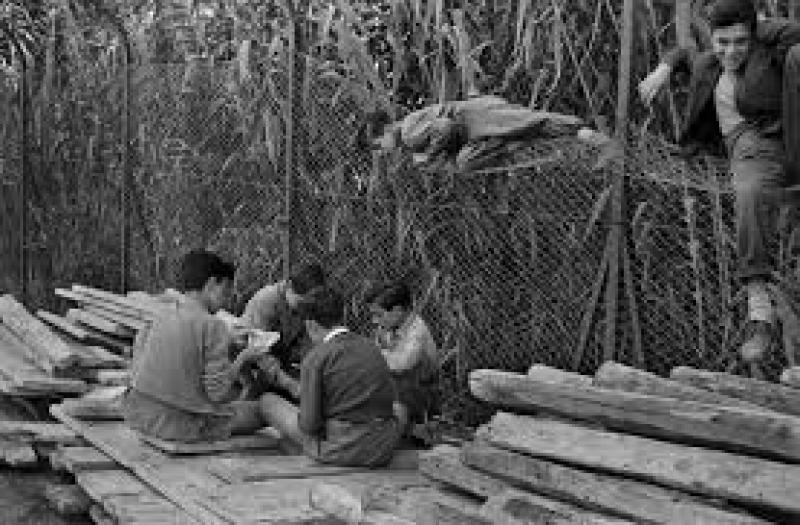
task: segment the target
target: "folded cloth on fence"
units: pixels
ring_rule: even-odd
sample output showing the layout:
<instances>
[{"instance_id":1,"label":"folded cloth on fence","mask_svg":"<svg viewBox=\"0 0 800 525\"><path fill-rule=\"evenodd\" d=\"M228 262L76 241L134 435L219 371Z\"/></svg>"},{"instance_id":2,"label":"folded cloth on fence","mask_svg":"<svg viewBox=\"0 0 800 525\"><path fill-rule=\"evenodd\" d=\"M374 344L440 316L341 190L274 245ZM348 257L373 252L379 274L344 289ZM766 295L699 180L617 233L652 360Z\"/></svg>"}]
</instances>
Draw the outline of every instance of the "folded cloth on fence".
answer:
<instances>
[{"instance_id":1,"label":"folded cloth on fence","mask_svg":"<svg viewBox=\"0 0 800 525\"><path fill-rule=\"evenodd\" d=\"M583 122L579 117L544 111L536 111L523 106L509 103L505 99L494 96L479 96L463 101L456 101L432 105L414 112L392 126L392 132L399 144L383 141L382 145L392 147L401 146L413 152L416 163L430 163L444 156L446 160L454 162L458 169L465 170L486 164L486 155L496 158L501 154L504 145L515 142L524 142L534 138L548 138L576 134Z\"/></svg>"}]
</instances>

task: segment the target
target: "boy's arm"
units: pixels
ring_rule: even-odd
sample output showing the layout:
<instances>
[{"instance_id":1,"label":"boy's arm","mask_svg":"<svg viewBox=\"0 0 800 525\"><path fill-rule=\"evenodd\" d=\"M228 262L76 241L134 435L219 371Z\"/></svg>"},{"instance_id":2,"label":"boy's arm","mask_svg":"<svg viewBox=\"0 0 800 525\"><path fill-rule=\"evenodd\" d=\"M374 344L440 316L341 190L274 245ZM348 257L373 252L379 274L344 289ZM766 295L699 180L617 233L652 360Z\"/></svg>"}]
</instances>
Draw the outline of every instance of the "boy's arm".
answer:
<instances>
[{"instance_id":1,"label":"boy's arm","mask_svg":"<svg viewBox=\"0 0 800 525\"><path fill-rule=\"evenodd\" d=\"M775 49L777 61L782 65L788 51L791 47L800 43L800 23L786 19L771 19L759 21L757 32L758 39Z\"/></svg>"},{"instance_id":2,"label":"boy's arm","mask_svg":"<svg viewBox=\"0 0 800 525\"><path fill-rule=\"evenodd\" d=\"M204 333L202 337L203 374L202 378L203 386L210 400L217 403L226 403L234 400L238 394L237 381L244 365L250 358L246 351L241 352L232 363L229 358L229 353L232 342L232 335L225 324L218 319L204 325Z\"/></svg>"}]
</instances>

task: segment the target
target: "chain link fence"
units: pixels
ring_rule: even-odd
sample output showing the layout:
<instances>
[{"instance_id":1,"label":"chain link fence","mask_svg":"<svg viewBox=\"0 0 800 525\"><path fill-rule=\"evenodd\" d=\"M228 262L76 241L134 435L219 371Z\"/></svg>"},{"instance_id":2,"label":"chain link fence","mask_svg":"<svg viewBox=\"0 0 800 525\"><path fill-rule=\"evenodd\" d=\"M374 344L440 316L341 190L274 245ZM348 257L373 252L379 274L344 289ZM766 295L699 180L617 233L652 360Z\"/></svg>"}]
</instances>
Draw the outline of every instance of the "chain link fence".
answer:
<instances>
[{"instance_id":1,"label":"chain link fence","mask_svg":"<svg viewBox=\"0 0 800 525\"><path fill-rule=\"evenodd\" d=\"M475 412L465 388L467 371L480 367L522 371L535 362L591 373L604 359L613 358L665 375L676 364L735 371L743 301L733 278L735 264L730 183L723 167L709 160L682 161L654 139L638 140L627 162L627 205L632 282L621 300L619 347L612 356L603 352L603 304L591 309L610 224L603 213L612 172L595 166L601 151L570 138L537 140L516 151L506 167L466 173L421 170L400 153L378 154L364 144L365 106L325 76L307 78L300 86L302 97L290 97L286 71L280 67L263 73L263 84L235 81L236 64L197 59L184 63L138 65L133 72L134 184L131 195L131 287L154 291L175 284L177 263L186 251L202 246L237 262L237 310L257 288L282 277L285 229L291 231L292 265L321 261L334 281L348 296L348 323L365 334L370 330L364 295L373 282L405 278L412 286L418 310L429 323L443 355L445 412L472 421ZM51 290L77 281L114 290L120 281L120 215L119 72L98 67L97 74L63 79L53 118L47 136L32 149L37 167L31 201L31 307L58 308ZM2 203L0 287L18 293L19 251L18 147L13 89L0 94L3 128L0 170ZM294 197L288 220L285 216L286 147L290 139L294 152ZM777 351L766 368L767 376L774 377L786 361ZM287 138L288 105L302 100L292 111L294 134Z\"/></svg>"}]
</instances>

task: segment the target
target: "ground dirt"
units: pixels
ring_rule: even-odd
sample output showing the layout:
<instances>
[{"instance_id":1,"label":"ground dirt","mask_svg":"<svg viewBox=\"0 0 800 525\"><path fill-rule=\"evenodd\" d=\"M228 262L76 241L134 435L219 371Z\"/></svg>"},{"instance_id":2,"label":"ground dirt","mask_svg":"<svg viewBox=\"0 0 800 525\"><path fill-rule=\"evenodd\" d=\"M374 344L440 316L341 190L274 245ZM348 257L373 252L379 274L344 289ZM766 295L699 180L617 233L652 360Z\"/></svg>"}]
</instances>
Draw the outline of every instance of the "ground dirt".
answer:
<instances>
[{"instance_id":1,"label":"ground dirt","mask_svg":"<svg viewBox=\"0 0 800 525\"><path fill-rule=\"evenodd\" d=\"M62 517L51 509L44 497L44 490L48 483L70 481L44 468L35 471L11 469L4 467L0 467L0 525L88 525L92 523L88 516L82 516L71 518ZM33 407L25 408L5 397L0 395L0 419L9 420L32 420L37 417L36 412L40 412ZM43 416L38 413L38 419Z\"/></svg>"}]
</instances>

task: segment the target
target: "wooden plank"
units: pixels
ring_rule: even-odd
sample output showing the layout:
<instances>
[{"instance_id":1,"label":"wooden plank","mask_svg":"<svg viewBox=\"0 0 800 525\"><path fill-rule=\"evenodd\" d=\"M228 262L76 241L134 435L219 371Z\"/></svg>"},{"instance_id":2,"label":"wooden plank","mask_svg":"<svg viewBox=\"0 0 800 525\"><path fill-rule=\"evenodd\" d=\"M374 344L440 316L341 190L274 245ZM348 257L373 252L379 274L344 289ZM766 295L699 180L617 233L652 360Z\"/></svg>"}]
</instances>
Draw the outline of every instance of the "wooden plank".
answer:
<instances>
[{"instance_id":1,"label":"wooden plank","mask_svg":"<svg viewBox=\"0 0 800 525\"><path fill-rule=\"evenodd\" d=\"M0 318L5 326L15 334L24 344L23 348L28 349L27 356L46 372L51 373L57 369L67 368L76 364L78 360L67 344L60 338L43 322L32 315L18 302L10 295L0 296Z\"/></svg>"},{"instance_id":2,"label":"wooden plank","mask_svg":"<svg viewBox=\"0 0 800 525\"><path fill-rule=\"evenodd\" d=\"M549 525L572 525L577 523L588 525L631 525L635 522L607 516L586 510L536 494L512 490L490 497L481 509L480 513L493 523L505 525L525 525L533 523L545 523Z\"/></svg>"},{"instance_id":3,"label":"wooden plank","mask_svg":"<svg viewBox=\"0 0 800 525\"><path fill-rule=\"evenodd\" d=\"M652 484L605 474L587 471L477 443L465 445L461 453L463 463L493 476L501 477L519 488L543 494L549 494L579 506L624 517L633 521L677 525L692 523L702 523L706 525L765 524L769 522L732 510L724 510L706 501L675 490L668 489Z\"/></svg>"},{"instance_id":4,"label":"wooden plank","mask_svg":"<svg viewBox=\"0 0 800 525\"><path fill-rule=\"evenodd\" d=\"M90 305L83 306L83 310L99 317L101 317L117 323L134 331L139 331L145 328L149 323L149 322L133 316L124 313L114 312L99 306Z\"/></svg>"},{"instance_id":5,"label":"wooden plank","mask_svg":"<svg viewBox=\"0 0 800 525\"><path fill-rule=\"evenodd\" d=\"M74 377L80 375L80 371L84 369L97 368L123 368L128 366L128 360L120 356L110 352L103 347L75 342L66 342L78 357L78 362L75 367L62 371L55 372L61 377L68 376Z\"/></svg>"},{"instance_id":6,"label":"wooden plank","mask_svg":"<svg viewBox=\"0 0 800 525\"><path fill-rule=\"evenodd\" d=\"M280 436L273 429L269 429L252 435L234 436L229 439L205 443L186 443L164 440L144 435L140 435L141 440L165 453L177 455L198 455L258 449L273 449L277 447Z\"/></svg>"},{"instance_id":7,"label":"wooden plank","mask_svg":"<svg viewBox=\"0 0 800 525\"><path fill-rule=\"evenodd\" d=\"M151 448L143 445L132 431L123 425L118 424L100 425L91 425L83 423L62 412L57 404L49 408L52 415L72 429L97 448L128 469L152 489L172 502L200 523L213 525L233 522L230 511L215 505L206 491L198 488L198 484L214 482L209 473L206 479L195 480L201 473L187 469L181 480L172 479L170 484L166 481L156 466L165 463L165 456Z\"/></svg>"},{"instance_id":8,"label":"wooden plank","mask_svg":"<svg viewBox=\"0 0 800 525\"><path fill-rule=\"evenodd\" d=\"M784 370L780 378L781 383L787 386L795 388L800 389L800 366L796 367L791 367Z\"/></svg>"},{"instance_id":9,"label":"wooden plank","mask_svg":"<svg viewBox=\"0 0 800 525\"><path fill-rule=\"evenodd\" d=\"M42 320L73 338L81 341L87 339L89 335L87 331L65 318L44 310L38 310L36 314Z\"/></svg>"},{"instance_id":10,"label":"wooden plank","mask_svg":"<svg viewBox=\"0 0 800 525\"><path fill-rule=\"evenodd\" d=\"M0 323L0 374L6 381L1 387L9 394L15 393L37 395L37 394L62 395L79 394L85 392L88 388L85 382L80 380L53 377L48 374L26 356L30 351L23 342L5 326Z\"/></svg>"},{"instance_id":11,"label":"wooden plank","mask_svg":"<svg viewBox=\"0 0 800 525\"><path fill-rule=\"evenodd\" d=\"M800 512L800 466L775 462L762 459L695 447L684 446L642 437L586 428L576 425L500 412L495 415L490 423L479 430L480 437L495 446L537 457L545 458L607 473L633 477L711 498L721 498L750 505L773 508L792 513Z\"/></svg>"},{"instance_id":12,"label":"wooden plank","mask_svg":"<svg viewBox=\"0 0 800 525\"><path fill-rule=\"evenodd\" d=\"M133 319L146 324L152 321L154 317L152 314L145 314L139 309L133 309L103 300L92 296L79 293L72 290L58 288L54 290L56 295L69 300L79 305L84 309L89 308L95 310L101 310L112 313L121 315L128 319Z\"/></svg>"},{"instance_id":13,"label":"wooden plank","mask_svg":"<svg viewBox=\"0 0 800 525\"><path fill-rule=\"evenodd\" d=\"M419 471L428 478L486 500L491 495L499 494L512 487L508 482L469 467L461 461L459 449L448 445L434 447L431 451L421 454L420 459Z\"/></svg>"},{"instance_id":14,"label":"wooden plank","mask_svg":"<svg viewBox=\"0 0 800 525\"><path fill-rule=\"evenodd\" d=\"M197 523L189 516L169 501L154 492L139 479L127 471L119 469L89 472L83 472L76 475L76 481L98 505L102 510L104 515L115 523L126 524L140 523L150 525L160 524L171 525Z\"/></svg>"},{"instance_id":15,"label":"wooden plank","mask_svg":"<svg viewBox=\"0 0 800 525\"><path fill-rule=\"evenodd\" d=\"M77 284L73 284L72 291L101 301L122 307L137 315L142 316L148 319L156 317L166 309L171 308L167 305L162 306L154 302L147 301L133 297L123 296L102 290Z\"/></svg>"},{"instance_id":16,"label":"wooden plank","mask_svg":"<svg viewBox=\"0 0 800 525\"><path fill-rule=\"evenodd\" d=\"M60 484L50 483L45 488L44 495L46 500L53 509L58 513L62 515L76 515L88 513L91 506L91 501L83 490L75 484Z\"/></svg>"},{"instance_id":17,"label":"wooden plank","mask_svg":"<svg viewBox=\"0 0 800 525\"><path fill-rule=\"evenodd\" d=\"M566 417L597 422L614 429L672 440L761 455L800 463L800 418L773 412L718 406L647 395L574 385L568 386L535 381L523 375L491 370L478 370L470 373L470 387L473 394L482 400L522 412L535 412L544 410Z\"/></svg>"},{"instance_id":18,"label":"wooden plank","mask_svg":"<svg viewBox=\"0 0 800 525\"><path fill-rule=\"evenodd\" d=\"M130 380L130 371L126 369L112 368L114 369L95 368L91 369L83 369L75 374L82 380L105 386L121 386L128 385Z\"/></svg>"},{"instance_id":19,"label":"wooden plank","mask_svg":"<svg viewBox=\"0 0 800 525\"><path fill-rule=\"evenodd\" d=\"M444 522L436 514L436 508L443 505L447 507L459 509L459 524L464 523L462 513L471 512L476 518L481 504L476 500L453 494L446 494L429 486L421 485L405 486L380 482L376 484L350 483L346 479L314 483L310 496L311 506L347 523L370 524L440 524Z\"/></svg>"},{"instance_id":20,"label":"wooden plank","mask_svg":"<svg viewBox=\"0 0 800 525\"><path fill-rule=\"evenodd\" d=\"M26 468L38 465L38 457L34 449L30 444L4 438L0 438L0 463L15 468Z\"/></svg>"},{"instance_id":21,"label":"wooden plank","mask_svg":"<svg viewBox=\"0 0 800 525\"><path fill-rule=\"evenodd\" d=\"M65 470L73 474L84 471L118 469L118 464L112 459L98 450L92 447L78 446L69 446L56 449L51 456L51 465L57 470Z\"/></svg>"},{"instance_id":22,"label":"wooden plank","mask_svg":"<svg viewBox=\"0 0 800 525\"><path fill-rule=\"evenodd\" d=\"M422 490L425 483L420 475L412 472L390 473L382 471L374 471L341 476L316 476L308 478L288 478L239 484L223 485L211 496L215 502L231 510L234 523L328 523L332 525L342 522L311 506L311 496L313 488L320 483L341 483L347 486L376 487L378 493L386 495L397 491L397 487L418 487ZM396 498L385 498L381 510L387 510L398 504ZM423 490L430 491L430 487Z\"/></svg>"},{"instance_id":23,"label":"wooden plank","mask_svg":"<svg viewBox=\"0 0 800 525\"><path fill-rule=\"evenodd\" d=\"M260 455L258 456L246 456L210 458L208 462L208 471L230 483L250 482L284 478L301 478L313 476L329 476L371 471L375 470L364 467L346 467L319 463L304 455ZM416 470L419 463L419 452L415 450L400 450L395 455L392 462L381 471L388 473L409 470Z\"/></svg>"},{"instance_id":24,"label":"wooden plank","mask_svg":"<svg viewBox=\"0 0 800 525\"><path fill-rule=\"evenodd\" d=\"M84 330L89 334L89 340L93 343L101 346L113 354L129 358L132 356L132 341L128 340L123 340L99 331L87 326L84 326Z\"/></svg>"},{"instance_id":25,"label":"wooden plank","mask_svg":"<svg viewBox=\"0 0 800 525\"><path fill-rule=\"evenodd\" d=\"M89 515L95 525L117 525L116 520L111 516L103 509L102 505L95 504L90 507L89 511Z\"/></svg>"},{"instance_id":26,"label":"wooden plank","mask_svg":"<svg viewBox=\"0 0 800 525\"><path fill-rule=\"evenodd\" d=\"M87 326L111 336L127 339L133 339L135 332L127 327L83 309L75 308L67 310L66 318L73 322L77 323L81 326Z\"/></svg>"},{"instance_id":27,"label":"wooden plank","mask_svg":"<svg viewBox=\"0 0 800 525\"><path fill-rule=\"evenodd\" d=\"M528 370L527 375L533 379L545 382L553 382L561 384L575 384L587 386L592 386L593 377L573 372L570 372L541 364L534 364Z\"/></svg>"},{"instance_id":28,"label":"wooden plank","mask_svg":"<svg viewBox=\"0 0 800 525\"><path fill-rule=\"evenodd\" d=\"M670 375L673 380L689 385L732 397L738 398L780 412L800 416L800 391L788 386L724 373L701 370L681 366L673 369Z\"/></svg>"},{"instance_id":29,"label":"wooden plank","mask_svg":"<svg viewBox=\"0 0 800 525\"><path fill-rule=\"evenodd\" d=\"M14 421L4 420L0 422L0 438L10 438L31 443L52 443L62 445L77 445L83 443L82 439L65 425L59 423L24 421Z\"/></svg>"},{"instance_id":30,"label":"wooden plank","mask_svg":"<svg viewBox=\"0 0 800 525\"><path fill-rule=\"evenodd\" d=\"M754 409L759 409L758 405L733 397L727 396L661 377L651 373L611 361L605 363L597 370L594 380L594 385L603 388L652 395L702 403Z\"/></svg>"}]
</instances>

